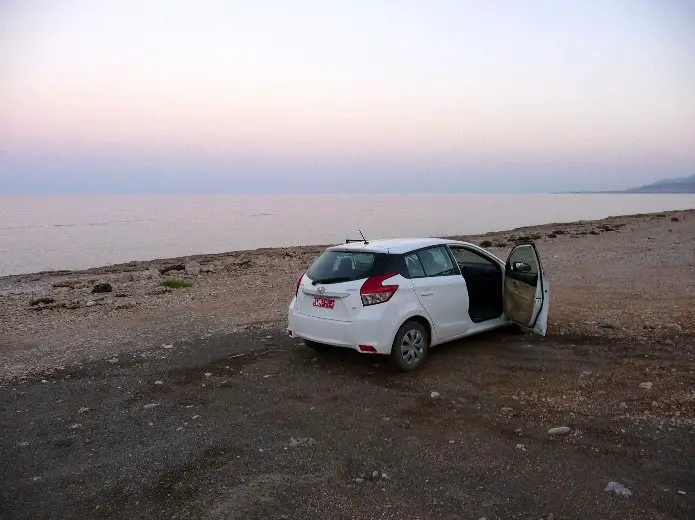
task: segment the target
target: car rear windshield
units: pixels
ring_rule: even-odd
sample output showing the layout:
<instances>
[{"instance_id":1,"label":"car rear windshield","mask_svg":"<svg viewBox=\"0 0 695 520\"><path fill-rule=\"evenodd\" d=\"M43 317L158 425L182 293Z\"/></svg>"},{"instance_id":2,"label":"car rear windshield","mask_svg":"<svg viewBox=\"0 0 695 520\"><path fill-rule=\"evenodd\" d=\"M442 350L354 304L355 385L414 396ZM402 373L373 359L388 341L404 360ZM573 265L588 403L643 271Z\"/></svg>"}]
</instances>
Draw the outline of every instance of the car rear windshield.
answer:
<instances>
[{"instance_id":1,"label":"car rear windshield","mask_svg":"<svg viewBox=\"0 0 695 520\"><path fill-rule=\"evenodd\" d=\"M388 255L384 253L359 252L328 250L319 256L307 272L308 277L315 283L337 283L358 280L383 273L388 260Z\"/></svg>"}]
</instances>

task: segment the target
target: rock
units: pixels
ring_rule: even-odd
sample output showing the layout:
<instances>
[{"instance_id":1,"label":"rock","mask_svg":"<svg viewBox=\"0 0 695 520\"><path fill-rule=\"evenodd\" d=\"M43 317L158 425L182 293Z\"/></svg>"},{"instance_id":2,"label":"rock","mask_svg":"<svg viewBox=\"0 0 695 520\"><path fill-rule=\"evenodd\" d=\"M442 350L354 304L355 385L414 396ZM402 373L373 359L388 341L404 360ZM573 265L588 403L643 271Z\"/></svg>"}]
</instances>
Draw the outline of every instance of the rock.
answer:
<instances>
[{"instance_id":1,"label":"rock","mask_svg":"<svg viewBox=\"0 0 695 520\"><path fill-rule=\"evenodd\" d=\"M381 477L383 479L387 479L388 477L386 473L384 472L382 472Z\"/></svg>"},{"instance_id":2,"label":"rock","mask_svg":"<svg viewBox=\"0 0 695 520\"><path fill-rule=\"evenodd\" d=\"M154 383L154 385L162 385L164 384L163 381L159 380L156 380Z\"/></svg>"},{"instance_id":3,"label":"rock","mask_svg":"<svg viewBox=\"0 0 695 520\"><path fill-rule=\"evenodd\" d=\"M133 273L129 272L121 272L123 273L119 273L113 278L115 282L122 283L127 283L133 281Z\"/></svg>"},{"instance_id":4,"label":"rock","mask_svg":"<svg viewBox=\"0 0 695 520\"><path fill-rule=\"evenodd\" d=\"M620 483L613 481L609 481L604 491L607 492L612 492L616 494L621 496L630 497L633 493L627 488Z\"/></svg>"},{"instance_id":5,"label":"rock","mask_svg":"<svg viewBox=\"0 0 695 520\"><path fill-rule=\"evenodd\" d=\"M97 302L93 300L87 300L85 304L86 307L92 307L97 305Z\"/></svg>"},{"instance_id":6,"label":"rock","mask_svg":"<svg viewBox=\"0 0 695 520\"><path fill-rule=\"evenodd\" d=\"M607 321L602 322L598 323L598 327L602 328L613 329L617 328L617 326L615 323Z\"/></svg>"},{"instance_id":7,"label":"rock","mask_svg":"<svg viewBox=\"0 0 695 520\"><path fill-rule=\"evenodd\" d=\"M190 418L193 420L195 420L199 418L201 416L197 415L194 415Z\"/></svg>"},{"instance_id":8,"label":"rock","mask_svg":"<svg viewBox=\"0 0 695 520\"><path fill-rule=\"evenodd\" d=\"M432 399L436 399L440 397L440 393L435 391L432 391L430 396L431 396Z\"/></svg>"},{"instance_id":9,"label":"rock","mask_svg":"<svg viewBox=\"0 0 695 520\"><path fill-rule=\"evenodd\" d=\"M651 382L641 382L639 386L641 389L650 390L652 389L653 383Z\"/></svg>"},{"instance_id":10,"label":"rock","mask_svg":"<svg viewBox=\"0 0 695 520\"><path fill-rule=\"evenodd\" d=\"M504 406L506 407L500 407L500 412L504 413L508 413L513 412L513 408Z\"/></svg>"},{"instance_id":11,"label":"rock","mask_svg":"<svg viewBox=\"0 0 695 520\"><path fill-rule=\"evenodd\" d=\"M16 445L19 447L24 447L29 446L29 442L25 441L21 442L20 442Z\"/></svg>"},{"instance_id":12,"label":"rock","mask_svg":"<svg viewBox=\"0 0 695 520\"><path fill-rule=\"evenodd\" d=\"M181 426L179 427L177 427L176 430L178 432L183 431L184 428Z\"/></svg>"},{"instance_id":13,"label":"rock","mask_svg":"<svg viewBox=\"0 0 695 520\"><path fill-rule=\"evenodd\" d=\"M50 297L40 297L34 299L30 301L30 306L36 306L41 304L45 304L46 305L51 304L55 302L55 299Z\"/></svg>"},{"instance_id":14,"label":"rock","mask_svg":"<svg viewBox=\"0 0 695 520\"><path fill-rule=\"evenodd\" d=\"M68 288L72 289L73 288L80 283L79 282L78 280L61 280L52 284L52 287L57 288Z\"/></svg>"},{"instance_id":15,"label":"rock","mask_svg":"<svg viewBox=\"0 0 695 520\"><path fill-rule=\"evenodd\" d=\"M115 309L120 310L131 309L135 307L136 307L137 303L133 300L128 299L130 300L125 300L121 301L116 304Z\"/></svg>"},{"instance_id":16,"label":"rock","mask_svg":"<svg viewBox=\"0 0 695 520\"><path fill-rule=\"evenodd\" d=\"M113 291L112 287L110 283L106 282L98 282L93 288L91 292L94 294L103 293L108 293Z\"/></svg>"},{"instance_id":17,"label":"rock","mask_svg":"<svg viewBox=\"0 0 695 520\"><path fill-rule=\"evenodd\" d=\"M81 414L88 412L90 409L87 407L82 407L78 409L78 413Z\"/></svg>"},{"instance_id":18,"label":"rock","mask_svg":"<svg viewBox=\"0 0 695 520\"><path fill-rule=\"evenodd\" d=\"M161 346L165 349L173 349L174 345L172 344L164 344Z\"/></svg>"},{"instance_id":19,"label":"rock","mask_svg":"<svg viewBox=\"0 0 695 520\"><path fill-rule=\"evenodd\" d=\"M515 448L521 451L526 451L526 448L524 444L518 443Z\"/></svg>"},{"instance_id":20,"label":"rock","mask_svg":"<svg viewBox=\"0 0 695 520\"><path fill-rule=\"evenodd\" d=\"M168 273L172 271L181 271L185 270L185 266L182 264L170 264L159 269L159 271L162 275Z\"/></svg>"},{"instance_id":21,"label":"rock","mask_svg":"<svg viewBox=\"0 0 695 520\"><path fill-rule=\"evenodd\" d=\"M119 363L117 362L120 361L116 358L112 358L107 361L111 364Z\"/></svg>"},{"instance_id":22,"label":"rock","mask_svg":"<svg viewBox=\"0 0 695 520\"><path fill-rule=\"evenodd\" d=\"M666 330L678 332L682 331L682 327L679 324L675 323L670 323L663 326Z\"/></svg>"},{"instance_id":23,"label":"rock","mask_svg":"<svg viewBox=\"0 0 695 520\"><path fill-rule=\"evenodd\" d=\"M158 406L158 403L150 403L143 406L143 409L150 409L154 408Z\"/></svg>"},{"instance_id":24,"label":"rock","mask_svg":"<svg viewBox=\"0 0 695 520\"><path fill-rule=\"evenodd\" d=\"M80 423L75 423L71 425L70 425L69 429L82 429L84 426Z\"/></svg>"},{"instance_id":25,"label":"rock","mask_svg":"<svg viewBox=\"0 0 695 520\"><path fill-rule=\"evenodd\" d=\"M377 478L379 477L379 472L375 470L375 471L372 472L372 477L376 479Z\"/></svg>"},{"instance_id":26,"label":"rock","mask_svg":"<svg viewBox=\"0 0 695 520\"><path fill-rule=\"evenodd\" d=\"M207 378L211 377L213 375L211 374L213 373L207 372L203 375Z\"/></svg>"},{"instance_id":27,"label":"rock","mask_svg":"<svg viewBox=\"0 0 695 520\"><path fill-rule=\"evenodd\" d=\"M570 432L572 430L568 427L566 426L562 426L560 427L555 427L548 430L548 435L555 436L560 435L564 435Z\"/></svg>"},{"instance_id":28,"label":"rock","mask_svg":"<svg viewBox=\"0 0 695 520\"><path fill-rule=\"evenodd\" d=\"M191 261L193 262L188 262L185 266L185 270L186 274L193 276L198 276L201 272L201 265L197 262L195 262Z\"/></svg>"},{"instance_id":29,"label":"rock","mask_svg":"<svg viewBox=\"0 0 695 520\"><path fill-rule=\"evenodd\" d=\"M73 300L65 304L65 308L73 310L81 307L81 302L78 300Z\"/></svg>"},{"instance_id":30,"label":"rock","mask_svg":"<svg viewBox=\"0 0 695 520\"><path fill-rule=\"evenodd\" d=\"M682 490L678 490L677 493L680 495L687 495L686 491Z\"/></svg>"},{"instance_id":31,"label":"rock","mask_svg":"<svg viewBox=\"0 0 695 520\"><path fill-rule=\"evenodd\" d=\"M364 480L365 479L358 477L354 479L355 483L358 483L359 484L364 482Z\"/></svg>"},{"instance_id":32,"label":"rock","mask_svg":"<svg viewBox=\"0 0 695 520\"><path fill-rule=\"evenodd\" d=\"M292 437L289 443L290 447L307 446L316 444L315 438L307 437L300 437L296 438Z\"/></svg>"}]
</instances>

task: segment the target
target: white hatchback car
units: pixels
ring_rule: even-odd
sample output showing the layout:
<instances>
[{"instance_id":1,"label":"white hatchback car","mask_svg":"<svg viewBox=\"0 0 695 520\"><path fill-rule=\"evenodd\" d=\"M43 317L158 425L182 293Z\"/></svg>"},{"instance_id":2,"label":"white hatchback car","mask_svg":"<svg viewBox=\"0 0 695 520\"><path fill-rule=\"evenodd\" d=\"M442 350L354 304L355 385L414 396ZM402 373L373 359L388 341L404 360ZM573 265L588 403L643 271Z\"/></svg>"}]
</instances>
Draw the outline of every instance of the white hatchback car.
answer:
<instances>
[{"instance_id":1,"label":"white hatchback car","mask_svg":"<svg viewBox=\"0 0 695 520\"><path fill-rule=\"evenodd\" d=\"M539 255L533 242L518 244L512 250L506 262L474 244L442 239L423 238L351 242L326 249L297 281L295 295L289 307L288 334L304 339L307 345L319 349L325 346L346 347L363 353L389 354L398 368L409 372L421 365L431 346L515 323L542 335L546 332L549 302L549 285L544 275Z\"/></svg>"}]
</instances>

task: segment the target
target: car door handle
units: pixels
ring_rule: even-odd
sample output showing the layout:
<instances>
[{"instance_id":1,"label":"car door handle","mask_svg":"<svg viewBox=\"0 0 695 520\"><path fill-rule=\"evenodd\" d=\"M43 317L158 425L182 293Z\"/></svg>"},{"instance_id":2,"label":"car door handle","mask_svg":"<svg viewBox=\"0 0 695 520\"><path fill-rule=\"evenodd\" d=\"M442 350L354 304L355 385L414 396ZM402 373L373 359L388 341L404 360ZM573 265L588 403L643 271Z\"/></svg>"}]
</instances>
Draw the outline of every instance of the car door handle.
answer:
<instances>
[{"instance_id":1,"label":"car door handle","mask_svg":"<svg viewBox=\"0 0 695 520\"><path fill-rule=\"evenodd\" d=\"M434 294L434 292L432 291L422 291L421 293L420 291L420 295L424 297L426 296L430 296Z\"/></svg>"}]
</instances>

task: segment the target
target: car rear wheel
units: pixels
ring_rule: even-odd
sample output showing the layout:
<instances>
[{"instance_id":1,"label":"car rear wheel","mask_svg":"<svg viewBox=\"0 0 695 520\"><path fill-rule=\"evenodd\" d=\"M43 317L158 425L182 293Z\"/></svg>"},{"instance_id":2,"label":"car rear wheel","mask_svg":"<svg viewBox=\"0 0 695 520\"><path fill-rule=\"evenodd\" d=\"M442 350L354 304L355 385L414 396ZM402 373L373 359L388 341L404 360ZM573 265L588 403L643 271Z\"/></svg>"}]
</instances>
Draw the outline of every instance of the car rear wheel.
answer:
<instances>
[{"instance_id":1,"label":"car rear wheel","mask_svg":"<svg viewBox=\"0 0 695 520\"><path fill-rule=\"evenodd\" d=\"M306 346L318 352L322 352L330 348L328 345L305 339L304 342Z\"/></svg>"},{"instance_id":2,"label":"car rear wheel","mask_svg":"<svg viewBox=\"0 0 695 520\"><path fill-rule=\"evenodd\" d=\"M421 366L427 356L429 344L429 336L424 326L416 321L408 321L401 326L395 337L391 353L391 358L395 366L402 371L411 371Z\"/></svg>"}]
</instances>

